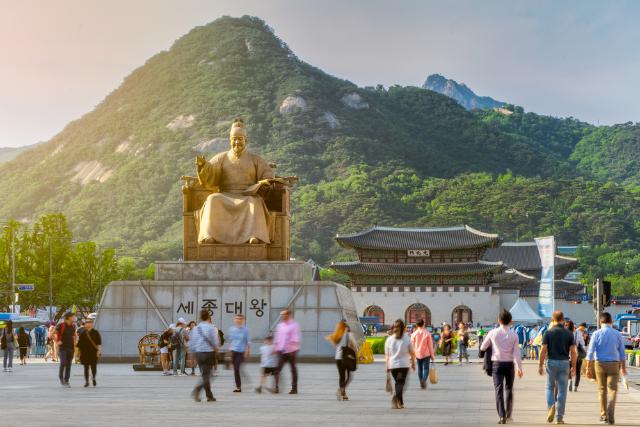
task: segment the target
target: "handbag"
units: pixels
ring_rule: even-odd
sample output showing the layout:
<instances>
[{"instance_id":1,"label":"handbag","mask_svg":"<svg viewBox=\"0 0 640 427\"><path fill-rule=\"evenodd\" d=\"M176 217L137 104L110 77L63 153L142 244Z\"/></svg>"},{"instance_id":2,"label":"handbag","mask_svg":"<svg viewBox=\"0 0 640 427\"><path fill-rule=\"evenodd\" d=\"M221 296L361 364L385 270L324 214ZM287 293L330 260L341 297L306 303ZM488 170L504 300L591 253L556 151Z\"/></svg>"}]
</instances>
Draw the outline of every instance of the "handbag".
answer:
<instances>
[{"instance_id":1,"label":"handbag","mask_svg":"<svg viewBox=\"0 0 640 427\"><path fill-rule=\"evenodd\" d=\"M357 370L357 356L355 350L349 346L350 341L349 338L349 333L346 333L346 345L342 347L342 361L344 368L348 371L352 372Z\"/></svg>"},{"instance_id":2,"label":"handbag","mask_svg":"<svg viewBox=\"0 0 640 427\"><path fill-rule=\"evenodd\" d=\"M431 368L429 372L429 380L431 384L437 384L438 382L438 374L436 369L435 366L431 366Z\"/></svg>"},{"instance_id":3,"label":"handbag","mask_svg":"<svg viewBox=\"0 0 640 427\"><path fill-rule=\"evenodd\" d=\"M391 374L389 370L387 370L386 375L385 387L385 391L389 393L393 393L394 389L393 391L392 377Z\"/></svg>"},{"instance_id":4,"label":"handbag","mask_svg":"<svg viewBox=\"0 0 640 427\"><path fill-rule=\"evenodd\" d=\"M92 339L89 331L85 331L87 338L96 351L96 356L98 356L99 351L100 351L98 347Z\"/></svg>"}]
</instances>

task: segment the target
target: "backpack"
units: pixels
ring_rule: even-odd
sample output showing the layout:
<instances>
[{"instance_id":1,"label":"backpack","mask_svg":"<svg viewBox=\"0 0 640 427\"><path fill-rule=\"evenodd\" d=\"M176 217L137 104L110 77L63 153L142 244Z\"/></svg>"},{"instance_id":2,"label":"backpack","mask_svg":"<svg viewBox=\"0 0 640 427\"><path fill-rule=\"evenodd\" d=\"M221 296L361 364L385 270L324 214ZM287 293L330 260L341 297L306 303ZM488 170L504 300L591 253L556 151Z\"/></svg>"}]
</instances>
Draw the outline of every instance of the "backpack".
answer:
<instances>
[{"instance_id":1,"label":"backpack","mask_svg":"<svg viewBox=\"0 0 640 427\"><path fill-rule=\"evenodd\" d=\"M182 338L182 329L178 329L172 334L170 339L171 347L174 349L178 349L182 348L184 344Z\"/></svg>"},{"instance_id":2,"label":"backpack","mask_svg":"<svg viewBox=\"0 0 640 427\"><path fill-rule=\"evenodd\" d=\"M347 333L346 341L346 345L342 347L342 363L346 370L351 372L357 370L357 356L355 350L349 347L349 333Z\"/></svg>"},{"instance_id":3,"label":"backpack","mask_svg":"<svg viewBox=\"0 0 640 427\"><path fill-rule=\"evenodd\" d=\"M224 334L222 331L223 330L218 329L219 340L220 342L220 346L221 348L224 344L225 343Z\"/></svg>"}]
</instances>

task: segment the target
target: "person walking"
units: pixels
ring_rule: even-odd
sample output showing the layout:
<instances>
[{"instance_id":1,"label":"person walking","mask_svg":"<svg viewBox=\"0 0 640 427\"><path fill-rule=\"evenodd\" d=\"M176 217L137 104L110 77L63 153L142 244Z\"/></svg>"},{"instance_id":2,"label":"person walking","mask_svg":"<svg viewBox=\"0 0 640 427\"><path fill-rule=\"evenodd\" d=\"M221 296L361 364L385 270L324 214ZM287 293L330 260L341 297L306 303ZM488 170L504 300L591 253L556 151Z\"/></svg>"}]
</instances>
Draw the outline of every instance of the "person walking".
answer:
<instances>
[{"instance_id":1,"label":"person walking","mask_svg":"<svg viewBox=\"0 0 640 427\"><path fill-rule=\"evenodd\" d=\"M457 332L458 342L458 353L459 363L462 367L462 359L465 358L466 362L469 363L469 357L467 352L469 341L469 334L467 326L464 322L459 322L459 328Z\"/></svg>"},{"instance_id":2,"label":"person walking","mask_svg":"<svg viewBox=\"0 0 640 427\"><path fill-rule=\"evenodd\" d=\"M513 404L513 385L517 367L517 374L520 379L523 375L522 361L518 337L516 333L509 328L512 322L512 314L503 308L498 317L499 326L488 333L480 349L483 352L491 348L491 369L495 392L496 406L499 417L498 424L506 424L506 422L512 420Z\"/></svg>"},{"instance_id":3,"label":"person walking","mask_svg":"<svg viewBox=\"0 0 640 427\"><path fill-rule=\"evenodd\" d=\"M189 343L191 351L195 354L202 376L201 380L197 383L190 396L197 402L201 402L200 395L203 388L208 402L216 401L211 390L211 374L216 353L219 349L219 340L218 329L212 324L210 311L205 309L199 313L200 322L193 331Z\"/></svg>"},{"instance_id":4,"label":"person walking","mask_svg":"<svg viewBox=\"0 0 640 427\"><path fill-rule=\"evenodd\" d=\"M281 320L276 328L275 335L275 346L276 350L279 354L279 362L277 371L275 377L275 386L274 393L279 393L279 384L280 374L285 364L289 363L291 368L292 382L292 387L289 394L298 394L298 373L296 365L296 356L301 344L300 326L292 318L290 310L283 310L280 314Z\"/></svg>"},{"instance_id":5,"label":"person walking","mask_svg":"<svg viewBox=\"0 0 640 427\"><path fill-rule=\"evenodd\" d=\"M13 326L13 322L10 320L8 320L5 325L0 336L0 346L3 351L3 372L12 372L13 364L13 360L16 348L18 347L17 336L14 331Z\"/></svg>"},{"instance_id":6,"label":"person walking","mask_svg":"<svg viewBox=\"0 0 640 427\"><path fill-rule=\"evenodd\" d=\"M411 342L414 349L417 362L417 367L420 386L423 390L427 388L430 366L430 361L435 358L435 354L432 335L425 327L425 323L423 319L421 319L416 322L416 329L411 336Z\"/></svg>"},{"instance_id":7,"label":"person walking","mask_svg":"<svg viewBox=\"0 0 640 427\"><path fill-rule=\"evenodd\" d=\"M55 339L57 344L59 360L60 360L59 375L59 379L62 386L66 387L70 387L69 382L72 362L74 357L74 347L77 336L73 313L65 313L64 317L64 321L57 326L55 332Z\"/></svg>"},{"instance_id":8,"label":"person walking","mask_svg":"<svg viewBox=\"0 0 640 427\"><path fill-rule=\"evenodd\" d=\"M346 347L351 349L357 353L357 345L355 340L345 319L338 322L333 333L325 338L336 347L335 359L339 377L339 387L336 394L339 401L347 401L348 397L345 390L353 377L344 360L344 348Z\"/></svg>"},{"instance_id":9,"label":"person walking","mask_svg":"<svg viewBox=\"0 0 640 427\"><path fill-rule=\"evenodd\" d=\"M233 366L235 383L236 387L233 391L238 393L241 392L241 367L246 357L248 358L250 354L250 336L248 328L245 325L245 317L239 314L234 317L234 324L229 330L229 349L231 353L232 364Z\"/></svg>"},{"instance_id":10,"label":"person walking","mask_svg":"<svg viewBox=\"0 0 640 427\"><path fill-rule=\"evenodd\" d=\"M569 375L575 375L577 356L573 333L564 327L564 314L560 311L554 311L552 315L552 325L542 338L542 346L539 359L539 374L544 376L545 370L544 363L547 358L546 367L546 398L548 411L547 422L553 422L555 416L557 424L564 424L564 417ZM557 386L557 400L554 392Z\"/></svg>"},{"instance_id":11,"label":"person walking","mask_svg":"<svg viewBox=\"0 0 640 427\"><path fill-rule=\"evenodd\" d=\"M80 355L79 354L80 361L84 368L85 387L89 387L89 370L91 370L92 383L94 387L97 385L96 377L97 373L97 364L100 357L101 357L102 341L100 333L94 328L94 320L89 318L85 321L82 332L79 333L77 347L79 351Z\"/></svg>"},{"instance_id":12,"label":"person walking","mask_svg":"<svg viewBox=\"0 0 640 427\"><path fill-rule=\"evenodd\" d=\"M47 350L44 359L46 363L50 357L53 363L57 361L57 351L55 339L55 326L53 322L47 322L47 336L46 340Z\"/></svg>"},{"instance_id":13,"label":"person walking","mask_svg":"<svg viewBox=\"0 0 640 427\"><path fill-rule=\"evenodd\" d=\"M170 370L171 364L171 353L170 349L171 345L171 339L175 325L171 324L161 335L158 343L160 350L161 363L163 371L163 376L168 376L172 375Z\"/></svg>"},{"instance_id":14,"label":"person walking","mask_svg":"<svg viewBox=\"0 0 640 427\"><path fill-rule=\"evenodd\" d=\"M268 376L275 376L276 371L279 363L279 356L275 349L273 342L273 335L268 335L265 339L263 344L260 348L261 358L260 357L261 373L260 385L254 390L258 393L262 393L262 388L265 387Z\"/></svg>"},{"instance_id":15,"label":"person walking","mask_svg":"<svg viewBox=\"0 0 640 427\"><path fill-rule=\"evenodd\" d=\"M19 348L20 365L26 365L26 361L28 357L30 346L31 348L31 338L29 334L25 331L24 327L20 326L17 337L17 341Z\"/></svg>"},{"instance_id":16,"label":"person walking","mask_svg":"<svg viewBox=\"0 0 640 427\"><path fill-rule=\"evenodd\" d=\"M573 333L574 337L574 341L576 346L576 351L577 357L576 362L575 377L575 381L570 376L569 380L569 384L568 388L569 392L577 392L581 377L581 371L583 360L586 356L586 350L587 348L584 341L583 335L579 328L576 329L574 322L570 320L568 320L565 325L568 330Z\"/></svg>"},{"instance_id":17,"label":"person walking","mask_svg":"<svg viewBox=\"0 0 640 427\"><path fill-rule=\"evenodd\" d=\"M394 380L395 384L391 407L394 409L404 409L403 393L406 380L408 375L409 367L415 371L415 353L412 345L410 336L405 333L405 324L400 318L394 322L393 335L389 336L385 343L385 358L386 368L391 374Z\"/></svg>"},{"instance_id":18,"label":"person walking","mask_svg":"<svg viewBox=\"0 0 640 427\"><path fill-rule=\"evenodd\" d=\"M449 360L452 352L453 342L454 336L449 325L445 323L443 327L443 331L441 335L439 345L441 349L442 354L445 360L444 366L449 365Z\"/></svg>"},{"instance_id":19,"label":"person walking","mask_svg":"<svg viewBox=\"0 0 640 427\"><path fill-rule=\"evenodd\" d=\"M172 346L176 356L173 359L173 376L181 375L179 376L186 375L186 341L185 337L186 333L185 329L186 323L184 318L179 318L177 322L171 339Z\"/></svg>"},{"instance_id":20,"label":"person walking","mask_svg":"<svg viewBox=\"0 0 640 427\"><path fill-rule=\"evenodd\" d=\"M600 408L600 421L611 425L615 424L615 406L620 375L625 376L627 372L625 362L626 358L624 342L621 333L613 328L611 315L607 312L603 312L599 318L601 328L595 331L592 335L586 356L587 364L587 377L592 379L594 371L598 389Z\"/></svg>"}]
</instances>

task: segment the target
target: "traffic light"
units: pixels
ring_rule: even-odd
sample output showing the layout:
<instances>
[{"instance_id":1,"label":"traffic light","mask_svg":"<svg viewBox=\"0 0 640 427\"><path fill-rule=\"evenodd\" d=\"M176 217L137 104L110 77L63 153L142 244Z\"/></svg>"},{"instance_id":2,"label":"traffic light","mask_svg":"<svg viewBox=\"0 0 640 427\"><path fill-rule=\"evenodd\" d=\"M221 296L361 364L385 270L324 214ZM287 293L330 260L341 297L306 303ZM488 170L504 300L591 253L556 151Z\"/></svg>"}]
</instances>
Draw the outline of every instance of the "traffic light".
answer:
<instances>
[{"instance_id":1,"label":"traffic light","mask_svg":"<svg viewBox=\"0 0 640 427\"><path fill-rule=\"evenodd\" d=\"M602 301L602 305L603 307L607 307L611 305L611 281L603 281Z\"/></svg>"}]
</instances>

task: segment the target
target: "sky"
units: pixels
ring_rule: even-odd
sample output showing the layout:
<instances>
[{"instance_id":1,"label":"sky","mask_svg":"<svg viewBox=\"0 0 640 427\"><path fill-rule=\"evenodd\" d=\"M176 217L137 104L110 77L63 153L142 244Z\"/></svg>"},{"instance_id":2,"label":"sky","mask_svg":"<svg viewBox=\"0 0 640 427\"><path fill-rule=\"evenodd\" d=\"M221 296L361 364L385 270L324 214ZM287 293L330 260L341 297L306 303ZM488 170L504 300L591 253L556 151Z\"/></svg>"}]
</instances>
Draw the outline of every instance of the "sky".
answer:
<instances>
[{"instance_id":1,"label":"sky","mask_svg":"<svg viewBox=\"0 0 640 427\"><path fill-rule=\"evenodd\" d=\"M299 58L331 74L361 85L421 85L429 74L438 73L468 85L476 93L523 106L528 111L562 117L572 116L598 125L640 120L640 1L538 0L534 1L502 0L463 1L393 0L113 0L105 1L67 0L0 0L0 147L26 145L50 139L68 123L94 108L108 93L117 88L125 76L194 27L224 16L256 15L265 20L292 49Z\"/></svg>"}]
</instances>

